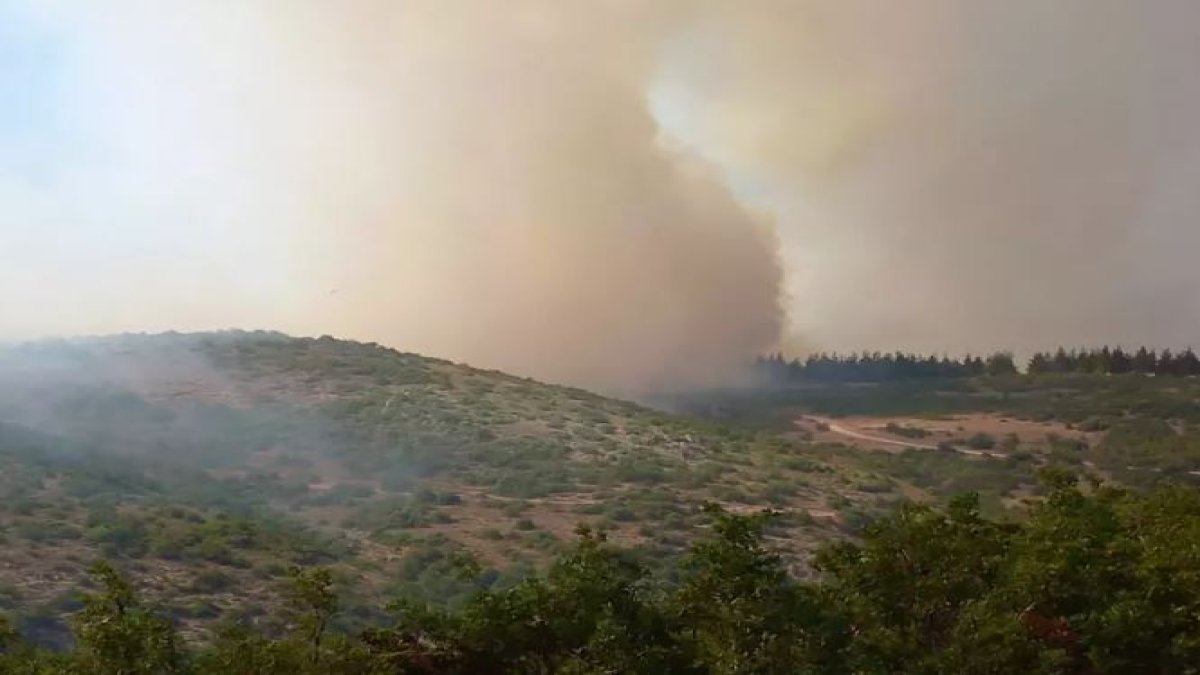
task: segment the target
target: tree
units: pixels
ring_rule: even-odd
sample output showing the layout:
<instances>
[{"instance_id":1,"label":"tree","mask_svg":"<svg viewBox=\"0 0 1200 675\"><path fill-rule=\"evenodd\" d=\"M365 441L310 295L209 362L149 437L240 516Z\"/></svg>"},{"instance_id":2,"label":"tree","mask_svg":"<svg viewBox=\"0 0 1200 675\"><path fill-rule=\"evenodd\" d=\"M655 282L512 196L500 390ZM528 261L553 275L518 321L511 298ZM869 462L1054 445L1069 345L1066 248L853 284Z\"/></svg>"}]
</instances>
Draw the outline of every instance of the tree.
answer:
<instances>
[{"instance_id":1,"label":"tree","mask_svg":"<svg viewBox=\"0 0 1200 675\"><path fill-rule=\"evenodd\" d=\"M1007 352L998 352L991 355L987 361L985 371L987 375L995 376L1012 375L1018 372L1014 362L1012 354Z\"/></svg>"},{"instance_id":2,"label":"tree","mask_svg":"<svg viewBox=\"0 0 1200 675\"><path fill-rule=\"evenodd\" d=\"M1064 348L1060 346L1056 351L1053 360L1053 368L1054 372L1065 373L1078 371L1078 360L1076 352L1072 351L1069 355Z\"/></svg>"},{"instance_id":3,"label":"tree","mask_svg":"<svg viewBox=\"0 0 1200 675\"><path fill-rule=\"evenodd\" d=\"M69 655L48 653L38 649L23 639L8 617L0 615L0 673L19 675L53 675L71 672L73 664Z\"/></svg>"},{"instance_id":4,"label":"tree","mask_svg":"<svg viewBox=\"0 0 1200 675\"><path fill-rule=\"evenodd\" d=\"M1028 502L1020 519L993 520L982 516L977 496L966 494L945 505L907 504L865 528L858 539L822 545L814 559L819 578L805 582L791 575L766 536L776 514L737 515L708 505L709 533L691 547L669 582L651 573L633 552L610 545L602 535L582 528L578 542L546 569L505 590L482 589L460 607L436 609L406 601L394 606L397 623L353 636L326 630L338 607L331 574L325 569L294 569L288 591L298 634L277 639L245 626L227 626L194 658L178 643L170 623L144 606L127 580L105 563L95 569L99 590L84 597L84 608L74 617L75 649L58 657L22 644L8 623L0 620L0 673L132 675L189 672L234 675L501 673L967 673L1195 673L1200 653L1200 491L1177 486L1139 493L1079 480L1065 469L1042 469L1040 497Z\"/></svg>"},{"instance_id":5,"label":"tree","mask_svg":"<svg viewBox=\"0 0 1200 675\"><path fill-rule=\"evenodd\" d=\"M1126 354L1122 348L1118 346L1111 351L1109 367L1107 372L1114 374L1123 374L1131 372L1133 365L1132 359Z\"/></svg>"},{"instance_id":6,"label":"tree","mask_svg":"<svg viewBox=\"0 0 1200 675\"><path fill-rule=\"evenodd\" d=\"M143 606L128 580L106 561L93 566L92 576L100 586L100 592L83 595L83 609L73 618L74 630L78 644L78 659L84 671L108 675L145 675L182 672L184 659L174 628L168 620Z\"/></svg>"},{"instance_id":7,"label":"tree","mask_svg":"<svg viewBox=\"0 0 1200 675\"><path fill-rule=\"evenodd\" d=\"M310 657L291 642L272 640L241 624L226 624L215 629L212 644L197 657L195 672L207 675L242 675L249 672L258 675L296 675L311 668Z\"/></svg>"},{"instance_id":8,"label":"tree","mask_svg":"<svg viewBox=\"0 0 1200 675\"><path fill-rule=\"evenodd\" d=\"M836 611L828 611L811 588L799 586L788 576L778 555L764 547L763 530L773 513L763 513L753 516L732 515L712 505L705 508L712 522L712 535L694 546L683 563L685 577L672 603L709 673L794 673L798 664L806 664L811 672L843 672L841 654L851 633Z\"/></svg>"},{"instance_id":9,"label":"tree","mask_svg":"<svg viewBox=\"0 0 1200 675\"><path fill-rule=\"evenodd\" d=\"M1132 361L1132 367L1133 371L1142 374L1155 373L1157 369L1158 361L1156 352L1148 349L1142 345L1134 355Z\"/></svg>"},{"instance_id":10,"label":"tree","mask_svg":"<svg viewBox=\"0 0 1200 675\"><path fill-rule=\"evenodd\" d=\"M322 642L331 620L338 610L338 598L333 589L332 574L328 568L317 568L307 569L294 566L289 572L289 598L291 606L298 616L297 623L299 634L307 649L311 663L316 664L320 662L322 651Z\"/></svg>"},{"instance_id":11,"label":"tree","mask_svg":"<svg viewBox=\"0 0 1200 675\"><path fill-rule=\"evenodd\" d=\"M544 576L532 577L504 591L481 591L457 613L449 613L410 603L397 604L398 622L392 629L370 631L365 638L371 652L395 671L427 673L575 673L610 672L633 673L700 673L671 619L663 610L658 593L650 587L646 568L631 555L608 544L603 534L582 527L575 547L558 559Z\"/></svg>"},{"instance_id":12,"label":"tree","mask_svg":"<svg viewBox=\"0 0 1200 675\"><path fill-rule=\"evenodd\" d=\"M1165 349L1160 355L1157 362L1155 373L1160 376L1175 375L1175 357L1170 349Z\"/></svg>"},{"instance_id":13,"label":"tree","mask_svg":"<svg viewBox=\"0 0 1200 675\"><path fill-rule=\"evenodd\" d=\"M978 499L970 494L953 502L947 512L920 505L906 505L895 515L865 529L862 543L845 542L827 547L817 554L816 566L829 580L822 590L829 602L843 604L858 635L852 644L851 667L854 672L950 672L935 669L938 658L958 640L960 617L1002 577L1006 549L1014 528L986 521L979 514Z\"/></svg>"},{"instance_id":14,"label":"tree","mask_svg":"<svg viewBox=\"0 0 1200 675\"><path fill-rule=\"evenodd\" d=\"M1175 368L1176 374L1184 376L1193 376L1200 375L1200 359L1191 348L1187 348L1185 351L1178 355Z\"/></svg>"},{"instance_id":15,"label":"tree","mask_svg":"<svg viewBox=\"0 0 1200 675\"><path fill-rule=\"evenodd\" d=\"M0 615L0 653L7 653L20 643L20 636L13 626L10 620L7 616Z\"/></svg>"}]
</instances>

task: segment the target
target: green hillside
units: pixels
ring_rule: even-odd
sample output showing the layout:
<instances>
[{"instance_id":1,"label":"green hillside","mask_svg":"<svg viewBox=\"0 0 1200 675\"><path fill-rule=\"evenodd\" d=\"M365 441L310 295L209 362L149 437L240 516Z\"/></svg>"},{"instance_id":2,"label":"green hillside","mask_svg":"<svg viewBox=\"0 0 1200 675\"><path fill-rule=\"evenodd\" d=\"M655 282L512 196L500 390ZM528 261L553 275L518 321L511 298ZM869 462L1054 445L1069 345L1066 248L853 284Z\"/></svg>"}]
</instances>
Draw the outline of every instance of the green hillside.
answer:
<instances>
[{"instance_id":1,"label":"green hillside","mask_svg":"<svg viewBox=\"0 0 1200 675\"><path fill-rule=\"evenodd\" d=\"M106 556L125 563L149 594L193 630L213 620L262 613L289 564L329 564L352 591L349 607L369 607L355 598L412 597L453 604L475 588L512 583L559 551L579 523L591 524L660 565L685 548L702 522L701 504L715 500L737 513L771 506L787 513L771 530L799 573L812 546L845 532L847 506L875 513L899 497L899 488L836 463L797 439L739 431L587 393L360 343L237 332L199 335L132 336L29 344L0 351L0 514L4 545L0 558L0 607L46 640L62 635L61 617L78 607L77 590L93 560ZM348 612L345 621L372 621L375 608ZM456 571L468 560L479 563L480 572L469 579Z\"/></svg>"},{"instance_id":2,"label":"green hillside","mask_svg":"<svg viewBox=\"0 0 1200 675\"><path fill-rule=\"evenodd\" d=\"M1100 480L1142 488L1197 481L1196 381L1047 375L715 393L671 400L679 414L368 344L230 331L44 342L0 348L0 664L51 663L42 672L363 672L479 672L484 663L505 672L784 672L798 658L832 672L968 671L977 651L993 650L989 662L1068 673L1085 663L1109 663L1113 673L1156 650L1176 666L1192 658L1190 619L1153 627L1154 616L1194 606L1190 552L1197 515L1195 489L1158 490L1149 497L1096 486ZM1152 633L1120 644L1105 637L1128 624ZM337 640L322 648L311 631L318 618ZM68 655L29 651L22 643L77 648ZM1055 582L1092 574L1087 592ZM1077 539L1086 551L1060 559L1055 552ZM1080 492L1067 477L1072 472L1096 478ZM937 503L942 511L902 505L909 501Z\"/></svg>"}]
</instances>

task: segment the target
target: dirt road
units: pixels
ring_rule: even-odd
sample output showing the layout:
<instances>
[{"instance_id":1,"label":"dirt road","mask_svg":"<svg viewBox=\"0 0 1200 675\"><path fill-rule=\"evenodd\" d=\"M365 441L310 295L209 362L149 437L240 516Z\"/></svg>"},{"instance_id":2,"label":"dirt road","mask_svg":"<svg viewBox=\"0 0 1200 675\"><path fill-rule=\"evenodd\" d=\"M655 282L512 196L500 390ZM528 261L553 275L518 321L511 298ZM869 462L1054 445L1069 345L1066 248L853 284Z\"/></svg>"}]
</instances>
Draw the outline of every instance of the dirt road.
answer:
<instances>
[{"instance_id":1,"label":"dirt road","mask_svg":"<svg viewBox=\"0 0 1200 675\"><path fill-rule=\"evenodd\" d=\"M905 440L884 437L870 434L842 425L831 419L813 416L808 416L800 419L824 426L831 432L844 437L867 442L892 445L914 449L935 451L940 450L939 446ZM948 446L954 451L965 455L983 457L1005 458L1007 456L1002 453L965 448L957 446Z\"/></svg>"}]
</instances>

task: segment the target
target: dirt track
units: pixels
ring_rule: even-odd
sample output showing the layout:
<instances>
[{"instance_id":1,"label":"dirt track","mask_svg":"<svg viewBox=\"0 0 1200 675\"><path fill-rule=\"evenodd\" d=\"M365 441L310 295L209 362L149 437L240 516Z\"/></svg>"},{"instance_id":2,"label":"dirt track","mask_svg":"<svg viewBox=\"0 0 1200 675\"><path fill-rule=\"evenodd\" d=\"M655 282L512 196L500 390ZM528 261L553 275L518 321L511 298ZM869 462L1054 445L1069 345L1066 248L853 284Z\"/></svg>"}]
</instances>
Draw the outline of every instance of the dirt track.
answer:
<instances>
[{"instance_id":1,"label":"dirt track","mask_svg":"<svg viewBox=\"0 0 1200 675\"><path fill-rule=\"evenodd\" d=\"M806 421L822 425L831 432L844 437L865 442L892 445L913 449L937 451L939 446L869 434L841 425L831 419L812 416L802 417L800 421ZM949 446L956 452L966 455L984 457L1006 458L1005 453L978 450L956 446Z\"/></svg>"}]
</instances>

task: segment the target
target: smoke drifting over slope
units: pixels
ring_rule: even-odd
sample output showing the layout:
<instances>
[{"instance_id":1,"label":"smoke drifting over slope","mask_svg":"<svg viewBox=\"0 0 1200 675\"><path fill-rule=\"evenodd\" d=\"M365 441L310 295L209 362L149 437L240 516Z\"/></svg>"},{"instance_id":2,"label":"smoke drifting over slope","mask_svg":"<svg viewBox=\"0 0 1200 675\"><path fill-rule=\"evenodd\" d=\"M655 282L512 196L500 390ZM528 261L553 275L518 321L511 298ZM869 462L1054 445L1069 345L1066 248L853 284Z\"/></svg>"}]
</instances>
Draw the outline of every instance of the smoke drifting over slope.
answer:
<instances>
[{"instance_id":1,"label":"smoke drifting over slope","mask_svg":"<svg viewBox=\"0 0 1200 675\"><path fill-rule=\"evenodd\" d=\"M13 67L0 69L0 91L14 90L26 115L0 117L0 338L60 333L265 326L300 333L330 332L558 380L629 391L707 383L778 343L790 324L804 341L834 348L885 347L962 350L1108 340L1184 343L1200 328L1200 313L1185 304L1200 286L1185 252L1200 244L1197 141L1190 124L1200 111L1200 88L1189 75L1200 63L1200 10L1183 1L870 2L551 0L302 1L45 3L26 0L11 10Z\"/></svg>"}]
</instances>

